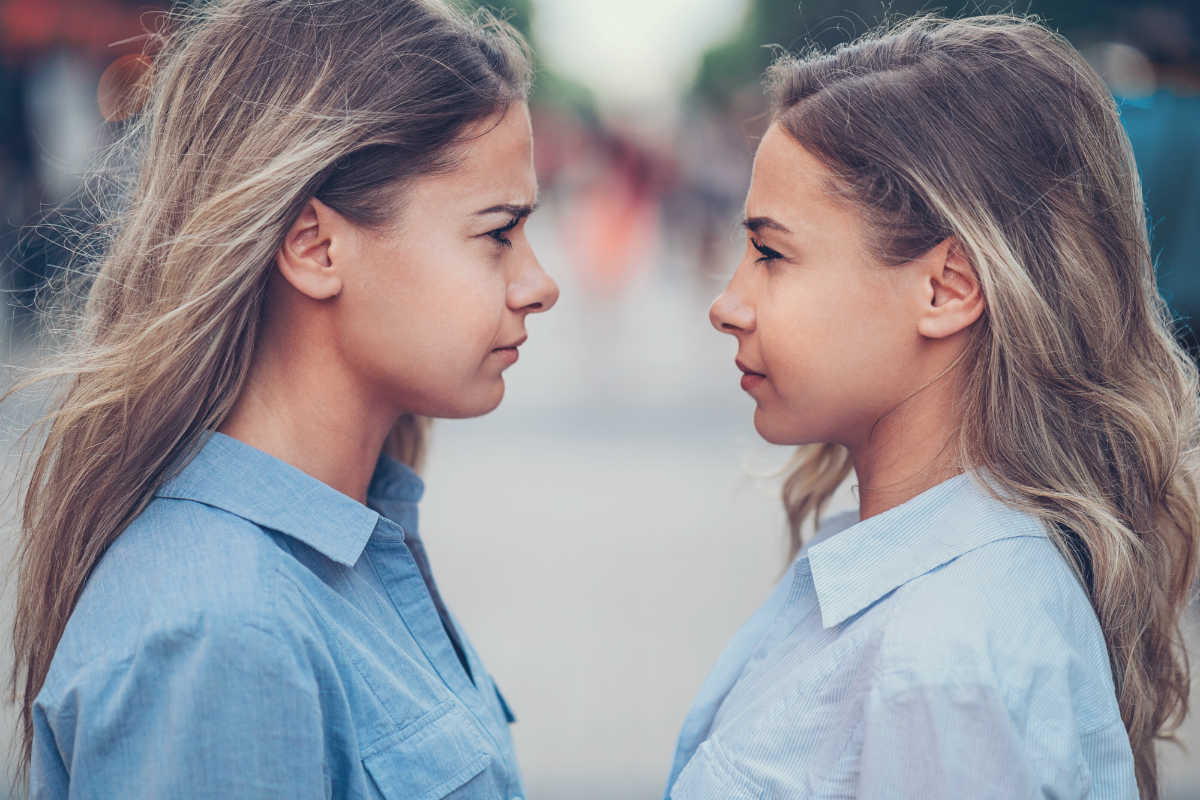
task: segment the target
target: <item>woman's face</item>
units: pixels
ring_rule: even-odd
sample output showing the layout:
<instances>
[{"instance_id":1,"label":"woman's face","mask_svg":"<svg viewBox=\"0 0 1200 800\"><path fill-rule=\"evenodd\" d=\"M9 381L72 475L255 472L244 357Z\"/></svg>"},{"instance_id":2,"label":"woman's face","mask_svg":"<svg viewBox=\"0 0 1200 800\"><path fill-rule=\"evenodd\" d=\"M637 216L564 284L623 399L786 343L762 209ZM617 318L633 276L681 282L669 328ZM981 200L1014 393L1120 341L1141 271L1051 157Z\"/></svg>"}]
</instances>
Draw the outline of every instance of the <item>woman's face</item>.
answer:
<instances>
[{"instance_id":1,"label":"woman's face","mask_svg":"<svg viewBox=\"0 0 1200 800\"><path fill-rule=\"evenodd\" d=\"M501 119L492 118L469 129L452 171L416 179L405 190L397 221L380 232L358 228L349 245L354 269L348 273L337 299L339 348L343 358L368 388L400 411L439 417L468 417L486 413L499 405L505 389L502 372L518 359L518 346L526 340L526 316L548 310L557 301L558 287L541 267L525 235L525 220L536 204L537 182L533 162L530 116L526 104L514 104Z\"/></svg>"},{"instance_id":2,"label":"woman's face","mask_svg":"<svg viewBox=\"0 0 1200 800\"><path fill-rule=\"evenodd\" d=\"M766 440L782 444L834 442L853 447L865 441L877 419L900 402L913 383L912 369L921 339L914 324L913 277L906 266L892 267L877 262L865 248L865 228L858 212L829 192L831 176L826 168L775 123L767 131L757 152L746 207L747 240L744 255L727 287L711 306L710 319L717 330L734 335L738 341L737 363L743 373L742 386L756 400L755 427Z\"/></svg>"}]
</instances>

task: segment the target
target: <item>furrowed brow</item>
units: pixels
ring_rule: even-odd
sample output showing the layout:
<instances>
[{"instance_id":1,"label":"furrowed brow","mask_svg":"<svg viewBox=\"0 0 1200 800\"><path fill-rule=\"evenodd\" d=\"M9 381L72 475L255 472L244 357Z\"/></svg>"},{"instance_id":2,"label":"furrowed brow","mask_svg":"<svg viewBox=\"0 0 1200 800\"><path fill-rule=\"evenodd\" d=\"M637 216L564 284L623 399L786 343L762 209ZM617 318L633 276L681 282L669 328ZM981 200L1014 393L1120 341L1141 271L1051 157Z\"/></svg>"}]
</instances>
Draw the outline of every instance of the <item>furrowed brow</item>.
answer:
<instances>
[{"instance_id":1,"label":"furrowed brow","mask_svg":"<svg viewBox=\"0 0 1200 800\"><path fill-rule=\"evenodd\" d=\"M772 218L759 216L760 217L748 217L742 222L742 226L753 233L766 229L775 230L784 233L792 233L788 228Z\"/></svg>"},{"instance_id":2,"label":"furrowed brow","mask_svg":"<svg viewBox=\"0 0 1200 800\"><path fill-rule=\"evenodd\" d=\"M480 216L495 213L505 213L515 218L520 219L527 217L537 209L538 205L536 202L532 204L498 204L475 212L476 216Z\"/></svg>"}]
</instances>

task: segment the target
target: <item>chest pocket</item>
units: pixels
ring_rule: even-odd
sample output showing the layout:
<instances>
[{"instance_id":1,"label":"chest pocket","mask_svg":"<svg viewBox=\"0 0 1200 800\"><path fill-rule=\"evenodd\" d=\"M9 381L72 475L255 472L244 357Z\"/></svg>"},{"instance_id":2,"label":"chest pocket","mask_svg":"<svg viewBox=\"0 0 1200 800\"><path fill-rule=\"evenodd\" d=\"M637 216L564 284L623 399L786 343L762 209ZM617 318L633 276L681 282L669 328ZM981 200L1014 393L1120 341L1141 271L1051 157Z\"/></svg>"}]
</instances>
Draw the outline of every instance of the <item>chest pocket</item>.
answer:
<instances>
[{"instance_id":1,"label":"chest pocket","mask_svg":"<svg viewBox=\"0 0 1200 800\"><path fill-rule=\"evenodd\" d=\"M416 723L382 739L362 752L362 763L372 782L375 796L387 800L493 800L504 797L490 768L492 759L486 740L468 713L456 704L447 701Z\"/></svg>"}]
</instances>

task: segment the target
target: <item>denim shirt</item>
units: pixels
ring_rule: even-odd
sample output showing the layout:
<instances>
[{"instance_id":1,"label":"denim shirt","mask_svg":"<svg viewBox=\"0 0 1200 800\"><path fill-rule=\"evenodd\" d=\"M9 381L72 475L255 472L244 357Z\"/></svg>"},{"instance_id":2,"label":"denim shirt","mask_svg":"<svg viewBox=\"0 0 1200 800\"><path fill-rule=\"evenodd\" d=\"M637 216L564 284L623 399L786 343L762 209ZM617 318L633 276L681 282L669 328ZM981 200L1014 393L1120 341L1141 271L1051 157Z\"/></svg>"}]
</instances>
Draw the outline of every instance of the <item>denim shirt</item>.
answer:
<instances>
[{"instance_id":1,"label":"denim shirt","mask_svg":"<svg viewBox=\"0 0 1200 800\"><path fill-rule=\"evenodd\" d=\"M1104 636L1086 594L1038 519L997 501L971 474L953 478L888 511L860 522L854 513L831 518L795 560L765 604L736 635L704 684L682 728L666 794L670 800L747 800L856 797L932 800L1032 798L1130 800L1138 796L1130 745L1119 712Z\"/></svg>"},{"instance_id":2,"label":"denim shirt","mask_svg":"<svg viewBox=\"0 0 1200 800\"><path fill-rule=\"evenodd\" d=\"M291 466L228 436L213 432L195 458L161 487L145 510L120 534L94 570L67 624L34 707L34 741L30 776L32 798L385 798L389 800L511 800L524 796L508 726L514 717L463 632L440 602L416 528L421 479L397 461L380 458L365 506Z\"/></svg>"}]
</instances>

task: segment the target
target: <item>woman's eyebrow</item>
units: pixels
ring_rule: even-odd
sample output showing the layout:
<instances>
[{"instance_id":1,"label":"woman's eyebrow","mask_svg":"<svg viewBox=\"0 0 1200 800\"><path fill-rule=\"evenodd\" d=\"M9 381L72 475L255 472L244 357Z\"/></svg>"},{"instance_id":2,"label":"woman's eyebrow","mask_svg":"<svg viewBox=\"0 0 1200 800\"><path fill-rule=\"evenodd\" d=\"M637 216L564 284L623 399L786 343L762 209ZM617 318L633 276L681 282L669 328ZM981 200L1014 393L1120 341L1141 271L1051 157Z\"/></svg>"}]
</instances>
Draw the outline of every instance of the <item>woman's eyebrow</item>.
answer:
<instances>
[{"instance_id":1,"label":"woman's eyebrow","mask_svg":"<svg viewBox=\"0 0 1200 800\"><path fill-rule=\"evenodd\" d=\"M517 219L521 219L526 217L533 213L538 207L537 203L530 204L502 204L491 206L474 213L479 216L495 213L505 213Z\"/></svg>"},{"instance_id":2,"label":"woman's eyebrow","mask_svg":"<svg viewBox=\"0 0 1200 800\"><path fill-rule=\"evenodd\" d=\"M748 217L742 221L742 226L751 232L757 232L762 229L770 229L785 233L792 233L788 228L777 221L769 217L757 216L759 217Z\"/></svg>"}]
</instances>

